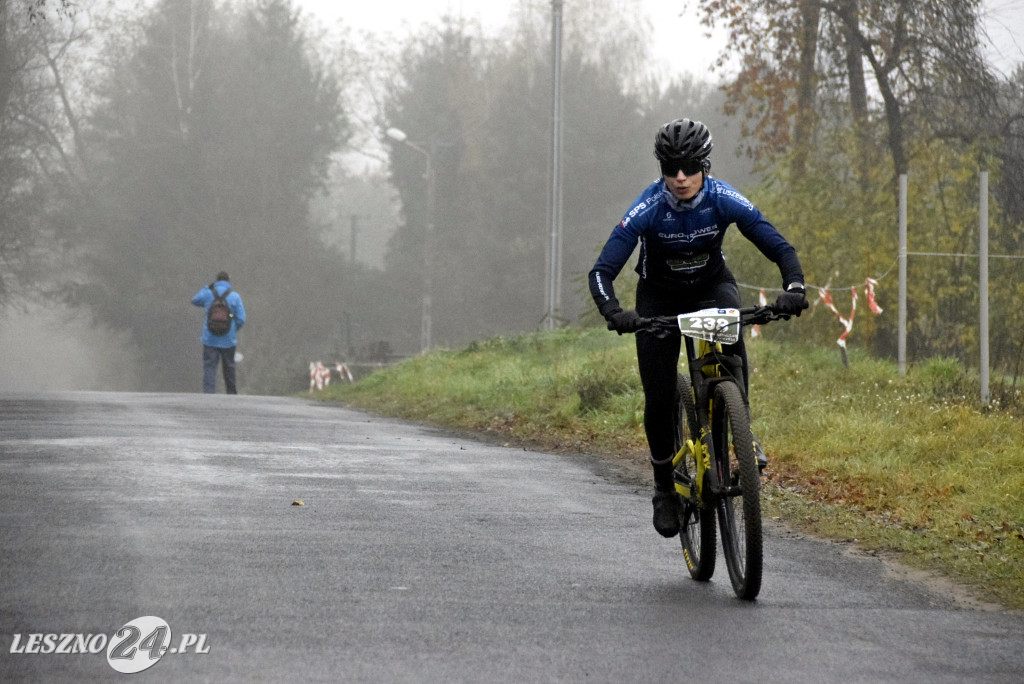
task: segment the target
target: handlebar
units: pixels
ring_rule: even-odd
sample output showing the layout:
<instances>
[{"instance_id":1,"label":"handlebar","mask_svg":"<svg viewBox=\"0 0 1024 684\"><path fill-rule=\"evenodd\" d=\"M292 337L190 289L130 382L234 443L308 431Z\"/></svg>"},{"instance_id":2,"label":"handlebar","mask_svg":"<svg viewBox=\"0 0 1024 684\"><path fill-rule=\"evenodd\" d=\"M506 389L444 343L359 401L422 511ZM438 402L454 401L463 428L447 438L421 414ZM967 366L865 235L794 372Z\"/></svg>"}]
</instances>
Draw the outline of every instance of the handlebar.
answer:
<instances>
[{"instance_id":1,"label":"handlebar","mask_svg":"<svg viewBox=\"0 0 1024 684\"><path fill-rule=\"evenodd\" d=\"M762 306L739 308L741 326L759 325L778 320L787 320L791 319L791 314L778 312L773 304ZM664 316L660 317L640 318L638 330L645 330L663 336L669 334L682 335L677 316Z\"/></svg>"},{"instance_id":2,"label":"handlebar","mask_svg":"<svg viewBox=\"0 0 1024 684\"><path fill-rule=\"evenodd\" d=\"M758 325L777 320L789 320L792 315L787 313L782 313L776 310L775 305L767 305L763 306L743 308L740 309L742 325Z\"/></svg>"}]
</instances>

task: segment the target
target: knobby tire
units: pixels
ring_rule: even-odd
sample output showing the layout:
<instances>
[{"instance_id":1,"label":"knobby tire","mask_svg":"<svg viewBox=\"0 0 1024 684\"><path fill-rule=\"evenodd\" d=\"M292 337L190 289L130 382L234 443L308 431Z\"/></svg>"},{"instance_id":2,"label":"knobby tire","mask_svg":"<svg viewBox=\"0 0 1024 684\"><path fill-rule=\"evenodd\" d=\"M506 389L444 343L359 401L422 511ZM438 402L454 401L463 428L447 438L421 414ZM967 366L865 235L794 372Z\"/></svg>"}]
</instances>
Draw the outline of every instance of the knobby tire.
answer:
<instances>
[{"instance_id":1,"label":"knobby tire","mask_svg":"<svg viewBox=\"0 0 1024 684\"><path fill-rule=\"evenodd\" d=\"M680 508L680 540L686 563L692 578L698 581L709 581L714 572L716 560L716 526L714 509L706 505L701 509L693 501L684 499ZM675 452L679 451L688 439L696 439L697 421L690 378L680 373L677 380L677 402L673 417ZM697 465L691 453L684 457L675 470L675 478L694 487L697 470Z\"/></svg>"},{"instance_id":2,"label":"knobby tire","mask_svg":"<svg viewBox=\"0 0 1024 684\"><path fill-rule=\"evenodd\" d=\"M754 600L760 591L763 567L763 542L760 495L760 478L754 450L748 411L738 387L733 382L721 382L715 388L712 410L712 432L716 458L722 484L740 488L741 494L734 496L723 496L717 503L723 550L732 586L737 596L745 600Z\"/></svg>"}]
</instances>

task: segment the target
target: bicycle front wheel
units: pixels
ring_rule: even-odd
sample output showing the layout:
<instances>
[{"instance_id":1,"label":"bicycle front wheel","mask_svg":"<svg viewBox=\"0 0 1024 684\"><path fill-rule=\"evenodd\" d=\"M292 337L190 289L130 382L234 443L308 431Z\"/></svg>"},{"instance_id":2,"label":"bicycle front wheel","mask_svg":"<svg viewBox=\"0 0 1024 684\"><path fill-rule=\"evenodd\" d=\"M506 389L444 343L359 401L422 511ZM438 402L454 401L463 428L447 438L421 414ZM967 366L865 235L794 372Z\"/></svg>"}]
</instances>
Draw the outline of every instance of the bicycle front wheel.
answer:
<instances>
[{"instance_id":1,"label":"bicycle front wheel","mask_svg":"<svg viewBox=\"0 0 1024 684\"><path fill-rule=\"evenodd\" d=\"M763 542L760 497L760 477L754 449L748 411L738 387L733 382L720 382L715 389L712 410L712 435L720 483L725 489L717 505L724 554L733 589L741 599L752 600L758 595L761 585L763 565Z\"/></svg>"},{"instance_id":2,"label":"bicycle front wheel","mask_svg":"<svg viewBox=\"0 0 1024 684\"><path fill-rule=\"evenodd\" d=\"M699 502L696 498L697 465L692 451L687 451L676 465L674 475L676 481L690 488L691 496L682 498L680 510L680 540L688 570L692 578L698 581L709 581L714 572L716 560L716 526L714 510L704 502ZM690 378L679 373L677 383L677 406L674 414L675 442L676 454L684 446L687 440L696 440L696 415Z\"/></svg>"}]
</instances>

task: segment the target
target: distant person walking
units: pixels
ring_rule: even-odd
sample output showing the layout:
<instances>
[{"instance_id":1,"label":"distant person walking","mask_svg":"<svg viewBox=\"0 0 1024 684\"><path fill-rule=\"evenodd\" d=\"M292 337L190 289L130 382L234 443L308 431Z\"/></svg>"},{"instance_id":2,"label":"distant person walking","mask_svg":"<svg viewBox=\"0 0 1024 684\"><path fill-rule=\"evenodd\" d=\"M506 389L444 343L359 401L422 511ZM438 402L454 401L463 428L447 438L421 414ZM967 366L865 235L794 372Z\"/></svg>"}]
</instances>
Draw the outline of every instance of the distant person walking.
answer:
<instances>
[{"instance_id":1,"label":"distant person walking","mask_svg":"<svg viewBox=\"0 0 1024 684\"><path fill-rule=\"evenodd\" d=\"M216 372L219 361L222 365L226 394L237 394L236 381L235 354L237 343L237 333L247 320L241 296L231 288L227 272L220 271L217 275L214 283L201 289L191 300L193 305L204 308L206 314L203 325L201 339L203 346L203 392L214 393L216 386Z\"/></svg>"}]
</instances>

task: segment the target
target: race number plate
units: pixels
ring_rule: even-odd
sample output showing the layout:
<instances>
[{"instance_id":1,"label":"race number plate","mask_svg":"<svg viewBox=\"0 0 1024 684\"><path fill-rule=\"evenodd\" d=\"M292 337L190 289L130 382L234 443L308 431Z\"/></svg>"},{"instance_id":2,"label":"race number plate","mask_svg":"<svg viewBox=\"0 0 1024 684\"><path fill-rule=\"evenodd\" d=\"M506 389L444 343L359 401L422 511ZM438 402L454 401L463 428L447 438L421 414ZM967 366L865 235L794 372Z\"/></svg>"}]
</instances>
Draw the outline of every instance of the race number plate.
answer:
<instances>
[{"instance_id":1,"label":"race number plate","mask_svg":"<svg viewBox=\"0 0 1024 684\"><path fill-rule=\"evenodd\" d=\"M682 334L688 337L724 344L732 344L738 341L740 334L740 313L738 309L732 308L711 308L690 313L682 314L677 317L678 324Z\"/></svg>"}]
</instances>

